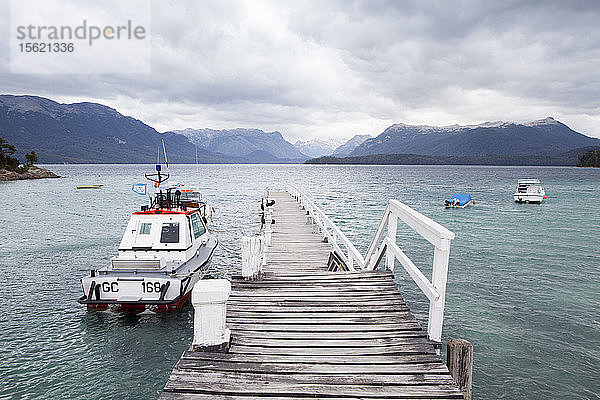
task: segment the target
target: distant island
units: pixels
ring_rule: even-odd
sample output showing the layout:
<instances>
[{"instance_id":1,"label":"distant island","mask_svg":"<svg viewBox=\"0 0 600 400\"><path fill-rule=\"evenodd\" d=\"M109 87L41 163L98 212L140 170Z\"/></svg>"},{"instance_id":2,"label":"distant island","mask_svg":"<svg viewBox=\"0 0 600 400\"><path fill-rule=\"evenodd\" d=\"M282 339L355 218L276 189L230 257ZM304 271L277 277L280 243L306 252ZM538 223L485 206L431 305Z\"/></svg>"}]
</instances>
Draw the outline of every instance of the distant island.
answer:
<instances>
[{"instance_id":1,"label":"distant island","mask_svg":"<svg viewBox=\"0 0 600 400\"><path fill-rule=\"evenodd\" d=\"M357 165L462 165L517 166L575 166L580 158L582 154L586 154L591 147L586 147L559 154L553 155L483 155L461 156L437 156L410 154L381 154L347 157L342 158L329 156L317 158L306 161L307 164L334 164Z\"/></svg>"},{"instance_id":2,"label":"distant island","mask_svg":"<svg viewBox=\"0 0 600 400\"><path fill-rule=\"evenodd\" d=\"M22 165L19 159L11 156L17 151L15 147L7 142L4 138L0 137L0 181L7 181L27 179L58 178L59 176L47 170L38 167L32 164L38 160L35 151L32 151L26 154L27 163Z\"/></svg>"},{"instance_id":3,"label":"distant island","mask_svg":"<svg viewBox=\"0 0 600 400\"><path fill-rule=\"evenodd\" d=\"M600 168L600 149L596 150L592 150L580 156L578 160L577 167L591 167Z\"/></svg>"}]
</instances>

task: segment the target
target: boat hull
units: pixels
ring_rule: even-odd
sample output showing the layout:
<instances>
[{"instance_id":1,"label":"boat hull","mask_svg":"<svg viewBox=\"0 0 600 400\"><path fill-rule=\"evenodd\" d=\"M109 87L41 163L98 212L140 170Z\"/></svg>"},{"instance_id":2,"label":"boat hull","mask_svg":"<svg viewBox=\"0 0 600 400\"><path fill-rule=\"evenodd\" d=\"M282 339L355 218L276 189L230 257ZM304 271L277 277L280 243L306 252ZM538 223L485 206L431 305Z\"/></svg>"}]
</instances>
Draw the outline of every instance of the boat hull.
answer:
<instances>
[{"instance_id":1,"label":"boat hull","mask_svg":"<svg viewBox=\"0 0 600 400\"><path fill-rule=\"evenodd\" d=\"M147 308L155 308L159 311L165 311L177 309L183 307L190 297L192 288L201 276L201 271L197 271L190 276L183 279L174 278L166 279L151 277L129 278L122 278L114 276L83 278L82 285L86 294L77 301L82 304L86 304L89 310L105 310L111 305L120 306L121 311L132 313L142 312Z\"/></svg>"},{"instance_id":2,"label":"boat hull","mask_svg":"<svg viewBox=\"0 0 600 400\"><path fill-rule=\"evenodd\" d=\"M544 199L544 195L542 194L514 194L513 197L515 202L518 203L526 203L541 204Z\"/></svg>"},{"instance_id":3,"label":"boat hull","mask_svg":"<svg viewBox=\"0 0 600 400\"><path fill-rule=\"evenodd\" d=\"M468 206L473 204L472 200L471 202L470 200L469 202L463 205L453 204L445 205L445 208L464 208Z\"/></svg>"},{"instance_id":4,"label":"boat hull","mask_svg":"<svg viewBox=\"0 0 600 400\"><path fill-rule=\"evenodd\" d=\"M81 279L84 295L79 298L77 302L87 305L88 310L105 310L112 306L126 313L138 313L148 309L154 309L158 311L174 310L183 307L190 297L193 286L202 277L203 273L207 270L218 242L215 240L210 242L211 246L205 249L204 256L189 260L186 263L190 269L188 273L179 276L154 273L118 274L105 274L87 277ZM195 261L195 267L190 266Z\"/></svg>"}]
</instances>

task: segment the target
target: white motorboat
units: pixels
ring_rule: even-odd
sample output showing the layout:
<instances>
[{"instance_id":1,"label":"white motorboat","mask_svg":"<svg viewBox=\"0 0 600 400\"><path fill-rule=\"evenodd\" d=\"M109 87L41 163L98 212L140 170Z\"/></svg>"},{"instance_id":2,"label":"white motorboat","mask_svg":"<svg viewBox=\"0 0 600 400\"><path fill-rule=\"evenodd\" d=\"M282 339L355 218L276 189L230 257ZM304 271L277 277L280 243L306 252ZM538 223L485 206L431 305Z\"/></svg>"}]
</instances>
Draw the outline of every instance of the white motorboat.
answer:
<instances>
[{"instance_id":1,"label":"white motorboat","mask_svg":"<svg viewBox=\"0 0 600 400\"><path fill-rule=\"evenodd\" d=\"M91 309L105 310L111 305L116 305L121 311L137 313L149 309L164 311L179 308L185 304L189 298L194 285L201 277L201 272L208 267L218 242L215 236L210 233L207 224L207 204L197 190L177 185L175 187L161 186L168 178L168 174L161 174L161 165L156 165L157 172L153 174L146 174L146 178L154 182L157 192L148 205L143 205L140 210L132 214L118 249L118 255L112 258L109 265L91 271L90 276L81 279L84 294L78 301Z\"/></svg>"},{"instance_id":2,"label":"white motorboat","mask_svg":"<svg viewBox=\"0 0 600 400\"><path fill-rule=\"evenodd\" d=\"M519 179L518 184L516 190L513 195L515 202L520 203L536 203L540 204L543 200L547 198L544 188L541 186L541 182L537 179Z\"/></svg>"}]
</instances>

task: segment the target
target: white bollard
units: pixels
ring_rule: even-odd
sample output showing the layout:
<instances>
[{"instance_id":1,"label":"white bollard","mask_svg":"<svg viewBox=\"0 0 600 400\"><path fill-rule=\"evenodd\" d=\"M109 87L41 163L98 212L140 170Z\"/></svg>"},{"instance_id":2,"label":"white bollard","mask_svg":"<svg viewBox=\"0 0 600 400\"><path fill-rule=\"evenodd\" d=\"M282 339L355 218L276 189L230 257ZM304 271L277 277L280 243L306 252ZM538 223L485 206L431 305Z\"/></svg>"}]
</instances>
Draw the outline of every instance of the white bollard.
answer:
<instances>
[{"instance_id":1,"label":"white bollard","mask_svg":"<svg viewBox=\"0 0 600 400\"><path fill-rule=\"evenodd\" d=\"M194 334L192 346L192 351L205 351L224 352L228 351L230 342L230 331L226 326L226 304L231 292L231 283L225 279L208 279L206 280L199 280L195 285L192 291L192 303L194 307Z\"/></svg>"},{"instance_id":2,"label":"white bollard","mask_svg":"<svg viewBox=\"0 0 600 400\"><path fill-rule=\"evenodd\" d=\"M250 243L251 237L241 237L242 244L241 249L241 263L242 263L241 267L242 277L247 280L251 279L253 275L251 260Z\"/></svg>"},{"instance_id":3,"label":"white bollard","mask_svg":"<svg viewBox=\"0 0 600 400\"><path fill-rule=\"evenodd\" d=\"M246 280L255 280L260 279L262 272L262 267L264 263L264 252L266 244L265 235L261 235L256 237L242 237L242 277Z\"/></svg>"}]
</instances>

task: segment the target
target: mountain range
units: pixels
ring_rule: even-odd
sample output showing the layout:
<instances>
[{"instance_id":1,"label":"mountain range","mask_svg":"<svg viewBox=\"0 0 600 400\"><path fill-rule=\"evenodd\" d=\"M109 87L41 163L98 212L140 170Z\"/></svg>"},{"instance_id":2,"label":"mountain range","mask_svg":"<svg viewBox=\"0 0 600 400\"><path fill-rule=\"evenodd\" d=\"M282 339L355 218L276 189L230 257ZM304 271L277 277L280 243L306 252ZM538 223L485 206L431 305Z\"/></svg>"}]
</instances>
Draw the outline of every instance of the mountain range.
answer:
<instances>
[{"instance_id":1,"label":"mountain range","mask_svg":"<svg viewBox=\"0 0 600 400\"><path fill-rule=\"evenodd\" d=\"M254 157L261 153L263 157L270 154L273 159L285 159L300 162L310 158L284 139L280 132L267 132L257 129L250 129L240 128L229 130L217 130L205 128L206 129L189 129L173 131L169 133L182 135L199 148L215 153L233 157Z\"/></svg>"},{"instance_id":2,"label":"mountain range","mask_svg":"<svg viewBox=\"0 0 600 400\"><path fill-rule=\"evenodd\" d=\"M23 160L26 153L35 149L40 163L151 163L155 161L162 137L167 144L169 161L176 163L244 163L300 163L311 158L330 155L339 160L349 156L354 160L361 158L376 164L384 154L388 163L399 155L410 155L438 157L437 162L465 162L460 157L470 157L474 160L518 160L519 156L539 156L531 159L533 163L543 163L551 157L572 152L577 153L579 148L600 146L600 139L592 138L577 132L551 117L529 123L491 122L478 125L456 125L441 127L394 124L376 137L357 135L346 141L316 139L291 143L279 132L266 132L259 129L240 128L227 130L203 129L189 129L161 132L137 119L123 115L114 109L97 103L62 104L46 98L31 96L0 95L0 135L19 150L15 155Z\"/></svg>"},{"instance_id":3,"label":"mountain range","mask_svg":"<svg viewBox=\"0 0 600 400\"><path fill-rule=\"evenodd\" d=\"M2 95L0 99L0 135L19 150L15 155L23 161L25 152L35 149L40 163L147 163L156 161L157 149L161 142L161 135L153 128L136 119L122 115L112 108L94 103L61 104L45 98L30 96L14 96ZM165 133L164 137L169 147L170 162L178 163L193 162L195 158L195 149L184 136ZM208 162L220 162L221 158L201 149L199 156Z\"/></svg>"},{"instance_id":4,"label":"mountain range","mask_svg":"<svg viewBox=\"0 0 600 400\"><path fill-rule=\"evenodd\" d=\"M500 122L489 122L477 125L456 125L441 127L419 125L395 124L389 127L377 137L366 140L352 151L349 156L363 156L379 154L410 154L436 156L532 155L550 155L563 153L578 148L600 145L600 139L588 137L571 129L567 126L551 117L527 123Z\"/></svg>"}]
</instances>

